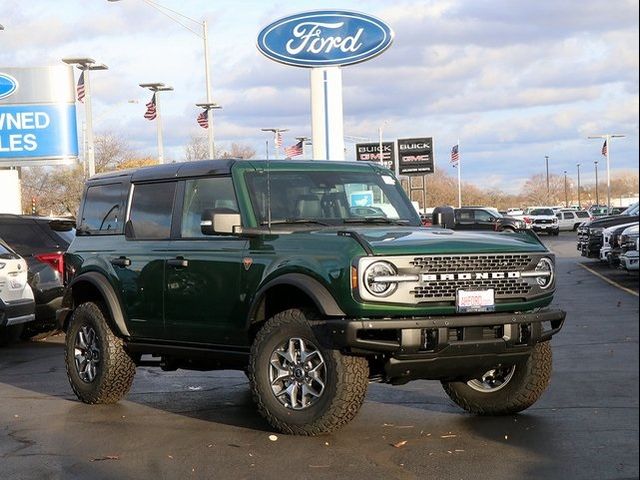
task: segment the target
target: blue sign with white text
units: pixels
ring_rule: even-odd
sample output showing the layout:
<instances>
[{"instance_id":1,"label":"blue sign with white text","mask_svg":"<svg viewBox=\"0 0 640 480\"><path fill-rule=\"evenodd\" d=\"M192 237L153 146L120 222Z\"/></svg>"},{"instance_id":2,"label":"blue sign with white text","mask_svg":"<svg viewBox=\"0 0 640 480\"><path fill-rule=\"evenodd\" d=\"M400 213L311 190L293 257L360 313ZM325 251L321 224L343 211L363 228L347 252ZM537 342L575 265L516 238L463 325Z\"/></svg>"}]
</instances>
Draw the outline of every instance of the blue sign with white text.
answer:
<instances>
[{"instance_id":1,"label":"blue sign with white text","mask_svg":"<svg viewBox=\"0 0 640 480\"><path fill-rule=\"evenodd\" d=\"M78 155L76 113L76 106L71 104L47 105L0 105L0 161L6 159L26 159L74 157Z\"/></svg>"},{"instance_id":2,"label":"blue sign with white text","mask_svg":"<svg viewBox=\"0 0 640 480\"><path fill-rule=\"evenodd\" d=\"M298 67L317 67L347 65L365 61L381 53L391 45L393 38L393 30L381 20L371 16L355 12L330 10L299 13L279 20L267 26L259 33L257 45L262 54L276 61Z\"/></svg>"}]
</instances>

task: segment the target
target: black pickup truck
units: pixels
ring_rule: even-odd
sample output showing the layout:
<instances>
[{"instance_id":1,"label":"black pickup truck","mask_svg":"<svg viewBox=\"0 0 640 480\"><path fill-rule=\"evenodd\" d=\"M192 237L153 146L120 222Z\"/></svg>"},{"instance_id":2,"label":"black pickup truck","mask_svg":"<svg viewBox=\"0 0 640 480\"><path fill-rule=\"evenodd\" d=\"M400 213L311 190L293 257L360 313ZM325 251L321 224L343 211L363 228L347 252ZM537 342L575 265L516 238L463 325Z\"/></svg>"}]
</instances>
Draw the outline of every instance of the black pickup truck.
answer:
<instances>
[{"instance_id":1,"label":"black pickup truck","mask_svg":"<svg viewBox=\"0 0 640 480\"><path fill-rule=\"evenodd\" d=\"M433 225L442 225L455 230L473 230L480 231L485 230L503 232L501 231L511 232L522 231L526 229L526 223L522 220L518 218L503 215L492 209L484 207L477 207L473 206L453 209L446 207L440 207L434 210L433 219Z\"/></svg>"}]
</instances>

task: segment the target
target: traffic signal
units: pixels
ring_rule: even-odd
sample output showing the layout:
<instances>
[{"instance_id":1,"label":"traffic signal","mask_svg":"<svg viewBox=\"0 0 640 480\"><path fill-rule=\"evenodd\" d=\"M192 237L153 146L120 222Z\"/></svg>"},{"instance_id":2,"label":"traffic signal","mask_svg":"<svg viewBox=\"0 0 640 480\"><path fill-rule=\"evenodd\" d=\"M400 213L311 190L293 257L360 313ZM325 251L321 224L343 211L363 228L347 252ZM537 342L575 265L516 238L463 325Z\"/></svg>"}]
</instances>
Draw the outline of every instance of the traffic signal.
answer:
<instances>
[{"instance_id":1,"label":"traffic signal","mask_svg":"<svg viewBox=\"0 0 640 480\"><path fill-rule=\"evenodd\" d=\"M34 215L36 214L36 199L33 197L32 196L31 203L31 214Z\"/></svg>"}]
</instances>

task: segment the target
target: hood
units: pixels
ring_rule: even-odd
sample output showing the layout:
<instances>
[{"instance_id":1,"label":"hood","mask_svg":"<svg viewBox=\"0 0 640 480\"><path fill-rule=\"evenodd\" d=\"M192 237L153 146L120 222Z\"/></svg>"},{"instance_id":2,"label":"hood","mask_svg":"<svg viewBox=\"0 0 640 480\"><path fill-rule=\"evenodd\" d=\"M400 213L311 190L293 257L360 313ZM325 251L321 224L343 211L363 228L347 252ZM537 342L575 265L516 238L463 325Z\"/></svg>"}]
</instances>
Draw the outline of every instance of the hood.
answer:
<instances>
[{"instance_id":1,"label":"hood","mask_svg":"<svg viewBox=\"0 0 640 480\"><path fill-rule=\"evenodd\" d=\"M528 233L478 233L437 228L391 226L377 227L351 227L341 229L357 233L369 244L375 255L454 254L545 252L546 248L534 234Z\"/></svg>"},{"instance_id":2,"label":"hood","mask_svg":"<svg viewBox=\"0 0 640 480\"><path fill-rule=\"evenodd\" d=\"M637 222L639 218L638 214L634 216L621 215L616 216L612 216L602 217L587 223L586 222L586 226L593 228L606 228L611 226L620 225L626 223L630 223Z\"/></svg>"}]
</instances>

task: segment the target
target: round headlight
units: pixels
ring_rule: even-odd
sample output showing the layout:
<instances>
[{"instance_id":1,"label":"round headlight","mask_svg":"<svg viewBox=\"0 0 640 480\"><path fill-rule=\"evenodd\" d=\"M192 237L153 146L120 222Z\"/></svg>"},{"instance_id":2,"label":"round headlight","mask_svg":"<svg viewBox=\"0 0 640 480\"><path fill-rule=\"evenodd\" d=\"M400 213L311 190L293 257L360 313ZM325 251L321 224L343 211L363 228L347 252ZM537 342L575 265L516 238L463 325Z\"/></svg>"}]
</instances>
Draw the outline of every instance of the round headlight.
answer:
<instances>
[{"instance_id":1,"label":"round headlight","mask_svg":"<svg viewBox=\"0 0 640 480\"><path fill-rule=\"evenodd\" d=\"M554 274L554 268L553 261L546 257L542 257L538 263L535 268L535 271L545 273L545 275L536 277L536 281L541 289L545 289L553 284Z\"/></svg>"},{"instance_id":2,"label":"round headlight","mask_svg":"<svg viewBox=\"0 0 640 480\"><path fill-rule=\"evenodd\" d=\"M394 266L387 262L380 261L373 263L366 268L363 275L364 284L368 292L375 296L381 297L385 297L393 293L397 287L397 283L384 281L384 277L395 276L397 272Z\"/></svg>"}]
</instances>

